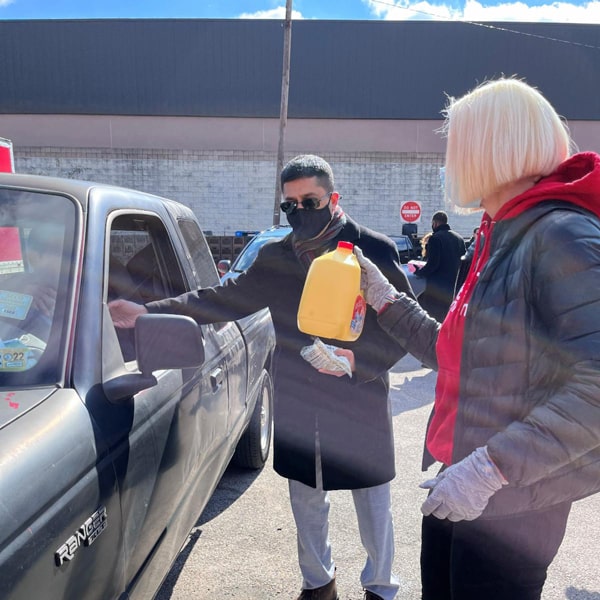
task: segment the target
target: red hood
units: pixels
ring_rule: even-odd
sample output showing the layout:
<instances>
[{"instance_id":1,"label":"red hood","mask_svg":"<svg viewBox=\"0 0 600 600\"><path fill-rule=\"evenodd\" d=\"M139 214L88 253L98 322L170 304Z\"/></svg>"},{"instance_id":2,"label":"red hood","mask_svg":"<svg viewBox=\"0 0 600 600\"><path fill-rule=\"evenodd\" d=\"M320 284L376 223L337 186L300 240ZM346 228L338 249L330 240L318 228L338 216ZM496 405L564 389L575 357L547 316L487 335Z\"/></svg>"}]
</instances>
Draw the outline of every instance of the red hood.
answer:
<instances>
[{"instance_id":1,"label":"red hood","mask_svg":"<svg viewBox=\"0 0 600 600\"><path fill-rule=\"evenodd\" d=\"M593 152L583 152L574 155L565 161L550 175L541 179L537 184L525 192L507 202L497 213L495 219L497 221L508 218L513 218L540 202L548 200L562 200L586 209L600 217L600 156Z\"/></svg>"}]
</instances>

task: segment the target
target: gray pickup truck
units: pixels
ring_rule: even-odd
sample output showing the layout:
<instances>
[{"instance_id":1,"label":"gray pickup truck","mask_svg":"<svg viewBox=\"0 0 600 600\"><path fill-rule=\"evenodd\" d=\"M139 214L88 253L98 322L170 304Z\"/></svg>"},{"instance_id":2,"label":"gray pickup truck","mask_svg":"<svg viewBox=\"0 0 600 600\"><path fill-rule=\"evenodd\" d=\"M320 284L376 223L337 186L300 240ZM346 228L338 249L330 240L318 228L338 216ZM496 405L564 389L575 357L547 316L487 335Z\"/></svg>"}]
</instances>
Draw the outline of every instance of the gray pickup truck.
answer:
<instances>
[{"instance_id":1,"label":"gray pickup truck","mask_svg":"<svg viewBox=\"0 0 600 600\"><path fill-rule=\"evenodd\" d=\"M238 321L200 326L186 316L144 315L132 330L115 329L106 304L118 297L145 302L220 283L218 274L202 231L192 211L176 202L119 187L36 176L1 174L0 183L0 599L152 599L231 460L251 469L261 468L268 456L271 434L273 329L268 309Z\"/></svg>"}]
</instances>

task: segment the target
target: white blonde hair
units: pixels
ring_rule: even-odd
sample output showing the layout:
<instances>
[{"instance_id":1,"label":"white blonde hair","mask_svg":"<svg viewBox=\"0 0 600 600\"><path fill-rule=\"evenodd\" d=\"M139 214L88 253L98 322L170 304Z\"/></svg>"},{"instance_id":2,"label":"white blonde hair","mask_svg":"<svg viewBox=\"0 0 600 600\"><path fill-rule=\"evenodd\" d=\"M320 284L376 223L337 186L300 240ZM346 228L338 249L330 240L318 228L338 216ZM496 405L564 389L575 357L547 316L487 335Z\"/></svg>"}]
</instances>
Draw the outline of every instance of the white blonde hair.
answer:
<instances>
[{"instance_id":1,"label":"white blonde hair","mask_svg":"<svg viewBox=\"0 0 600 600\"><path fill-rule=\"evenodd\" d=\"M445 199L457 206L467 206L510 183L516 182L524 178L546 176L553 172L561 162L568 158L574 147L567 128L555 110L539 91L522 81L512 78L504 78L484 83L459 99L450 98L445 111L445 122L442 131L448 136L445 167Z\"/></svg>"}]
</instances>

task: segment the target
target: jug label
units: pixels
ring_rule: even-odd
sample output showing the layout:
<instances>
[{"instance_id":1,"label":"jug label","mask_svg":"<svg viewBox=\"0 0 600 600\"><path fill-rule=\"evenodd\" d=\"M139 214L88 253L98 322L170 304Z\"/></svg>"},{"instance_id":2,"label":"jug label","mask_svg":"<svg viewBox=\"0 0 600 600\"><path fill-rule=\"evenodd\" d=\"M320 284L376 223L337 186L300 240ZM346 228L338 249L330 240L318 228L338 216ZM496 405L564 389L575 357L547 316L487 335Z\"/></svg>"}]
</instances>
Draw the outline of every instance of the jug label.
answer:
<instances>
[{"instance_id":1,"label":"jug label","mask_svg":"<svg viewBox=\"0 0 600 600\"><path fill-rule=\"evenodd\" d=\"M364 298L362 295L358 295L355 302L353 310L352 317L350 325L350 329L353 334L358 336L362 331L363 326L366 313L366 303Z\"/></svg>"}]
</instances>

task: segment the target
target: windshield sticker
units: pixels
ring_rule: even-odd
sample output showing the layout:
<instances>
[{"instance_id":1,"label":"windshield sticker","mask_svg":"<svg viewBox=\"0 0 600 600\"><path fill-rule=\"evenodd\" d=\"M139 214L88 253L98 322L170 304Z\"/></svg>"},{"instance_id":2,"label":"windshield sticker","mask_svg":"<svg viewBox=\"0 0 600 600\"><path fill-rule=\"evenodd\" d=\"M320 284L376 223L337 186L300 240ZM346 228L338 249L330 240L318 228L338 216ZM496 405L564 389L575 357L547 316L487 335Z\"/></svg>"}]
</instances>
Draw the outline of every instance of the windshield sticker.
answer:
<instances>
[{"instance_id":1,"label":"windshield sticker","mask_svg":"<svg viewBox=\"0 0 600 600\"><path fill-rule=\"evenodd\" d=\"M18 272L22 272L24 268L19 231L17 227L0 227L0 274L4 274Z\"/></svg>"},{"instance_id":2,"label":"windshield sticker","mask_svg":"<svg viewBox=\"0 0 600 600\"><path fill-rule=\"evenodd\" d=\"M23 371L31 368L35 366L44 351L46 347L46 343L35 336L31 334L26 333L17 338L4 341L0 339L0 372L13 371Z\"/></svg>"},{"instance_id":3,"label":"windshield sticker","mask_svg":"<svg viewBox=\"0 0 600 600\"><path fill-rule=\"evenodd\" d=\"M29 348L23 344L18 340L11 340L4 342L0 342L0 371L22 371L28 369Z\"/></svg>"},{"instance_id":4,"label":"windshield sticker","mask_svg":"<svg viewBox=\"0 0 600 600\"><path fill-rule=\"evenodd\" d=\"M0 317L7 317L19 320L23 320L27 315L33 299L31 295L8 291L0 290Z\"/></svg>"}]
</instances>

